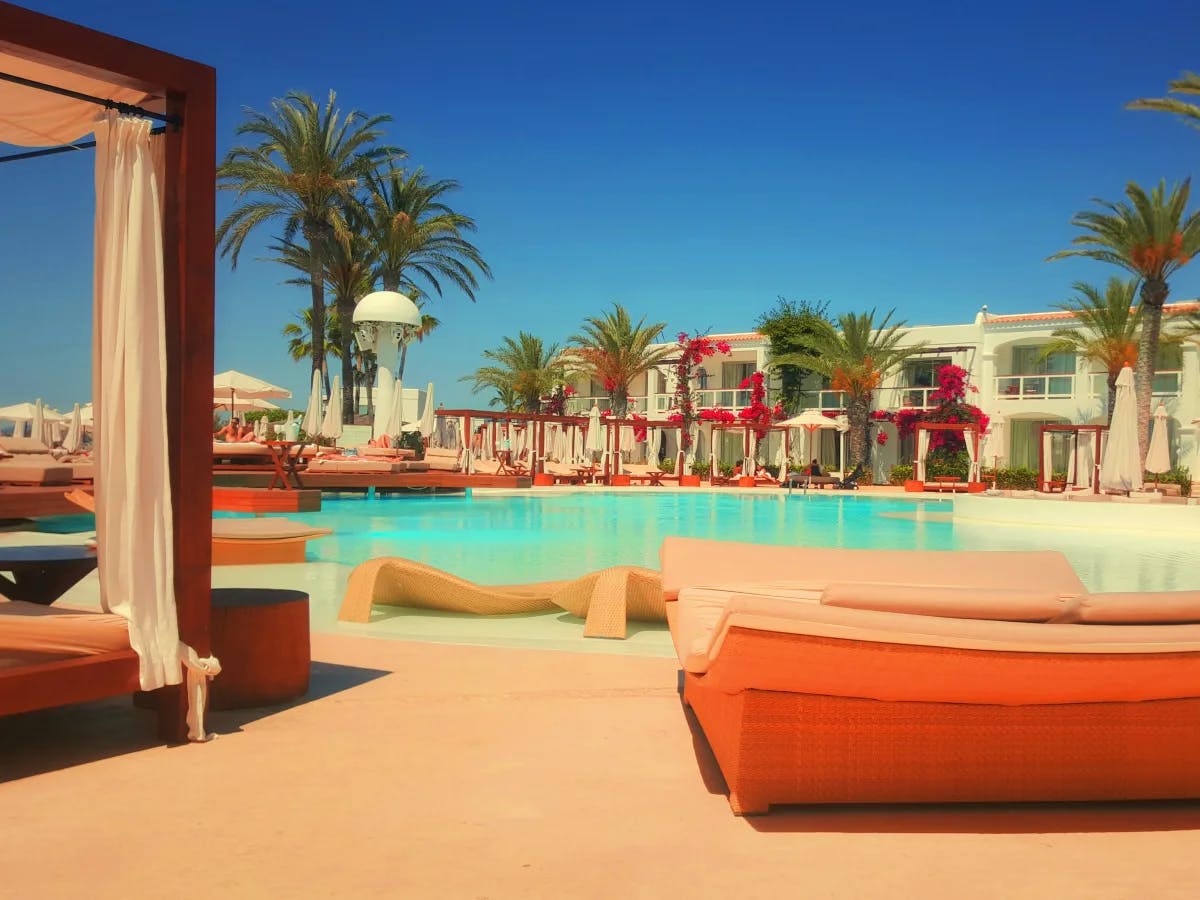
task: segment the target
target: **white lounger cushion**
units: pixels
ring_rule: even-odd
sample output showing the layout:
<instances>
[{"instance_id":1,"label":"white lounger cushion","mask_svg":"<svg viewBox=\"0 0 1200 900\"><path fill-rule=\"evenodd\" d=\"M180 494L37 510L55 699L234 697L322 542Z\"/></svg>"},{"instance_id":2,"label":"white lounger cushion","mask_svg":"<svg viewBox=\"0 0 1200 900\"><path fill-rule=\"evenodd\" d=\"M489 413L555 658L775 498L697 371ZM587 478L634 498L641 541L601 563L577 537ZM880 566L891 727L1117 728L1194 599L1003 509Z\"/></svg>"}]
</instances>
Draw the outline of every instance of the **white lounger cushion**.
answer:
<instances>
[{"instance_id":1,"label":"white lounger cushion","mask_svg":"<svg viewBox=\"0 0 1200 900\"><path fill-rule=\"evenodd\" d=\"M1072 653L1151 653L1200 651L1200 625L1103 625L1008 622L940 617L838 607L789 597L750 594L701 588L684 588L680 593L676 619L681 663L688 672L704 673L720 653L722 642L732 627L787 634L801 634L855 641L1011 652Z\"/></svg>"}]
</instances>

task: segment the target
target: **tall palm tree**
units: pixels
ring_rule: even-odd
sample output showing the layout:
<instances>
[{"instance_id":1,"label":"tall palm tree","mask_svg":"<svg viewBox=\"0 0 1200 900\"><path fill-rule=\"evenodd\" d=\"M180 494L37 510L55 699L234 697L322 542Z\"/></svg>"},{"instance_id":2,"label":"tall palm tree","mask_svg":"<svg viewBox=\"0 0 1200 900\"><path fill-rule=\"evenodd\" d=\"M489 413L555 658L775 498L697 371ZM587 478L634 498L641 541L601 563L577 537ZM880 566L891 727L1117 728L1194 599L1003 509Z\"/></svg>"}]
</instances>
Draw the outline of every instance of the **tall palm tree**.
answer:
<instances>
[{"instance_id":1,"label":"tall palm tree","mask_svg":"<svg viewBox=\"0 0 1200 900\"><path fill-rule=\"evenodd\" d=\"M474 219L453 210L446 202L446 197L461 187L453 180L430 181L420 168L410 173L395 168L373 174L367 181L367 203L370 220L368 232L377 257L376 275L385 290L400 291L404 284L430 289L440 297L443 293L443 281L449 281L474 302L480 275L490 279L491 271L478 249L465 235L476 230Z\"/></svg>"},{"instance_id":2,"label":"tall palm tree","mask_svg":"<svg viewBox=\"0 0 1200 900\"><path fill-rule=\"evenodd\" d=\"M311 357L312 353L312 306L302 308L295 313L294 320L284 326L281 333L287 340L289 357L296 363ZM326 319L324 329L327 338L326 355L332 354L336 356L340 351L340 322L335 308L326 308ZM327 393L329 389L328 367L323 358L322 363L322 380Z\"/></svg>"},{"instance_id":3,"label":"tall palm tree","mask_svg":"<svg viewBox=\"0 0 1200 900\"><path fill-rule=\"evenodd\" d=\"M495 349L484 351L483 357L491 362L459 380L472 382L475 393L488 387L495 390L498 396L507 396L506 391L513 391L518 399L520 411L537 413L542 395L548 394L565 376L559 357L559 347L555 345L545 346L540 338L522 331L516 338L504 337L501 346Z\"/></svg>"},{"instance_id":4,"label":"tall palm tree","mask_svg":"<svg viewBox=\"0 0 1200 900\"><path fill-rule=\"evenodd\" d=\"M1140 98L1127 104L1127 108L1137 110L1148 110L1169 112L1177 115L1194 128L1200 129L1200 106L1183 100L1169 97L1165 98ZM1172 93L1195 96L1200 94L1200 75L1192 72L1184 72L1180 78L1169 83L1168 91Z\"/></svg>"},{"instance_id":5,"label":"tall palm tree","mask_svg":"<svg viewBox=\"0 0 1200 900\"><path fill-rule=\"evenodd\" d=\"M922 352L925 344L904 344L908 335L903 322L890 323L895 310L889 311L879 323L875 323L876 310L863 313L846 313L838 316L836 324L823 320L813 321L810 332L798 337L808 352L779 355L771 361L770 366L802 365L830 378L833 389L846 394L846 410L850 428L850 460L852 465L869 462L868 430L870 419L870 405L874 390L907 359Z\"/></svg>"},{"instance_id":6,"label":"tall palm tree","mask_svg":"<svg viewBox=\"0 0 1200 900\"><path fill-rule=\"evenodd\" d=\"M345 234L334 238L325 249L322 267L325 287L332 295L338 322L352 323L355 307L360 299L372 290L374 255L362 229L362 217L350 212L346 216L348 229ZM338 347L335 355L341 360L343 419L351 422L357 410L355 400L355 359L352 351L353 331L352 327L338 330L329 340ZM269 248L278 255L274 259L303 273L299 278L291 279L286 283L310 285L312 266L312 248L291 241L283 240Z\"/></svg>"},{"instance_id":7,"label":"tall palm tree","mask_svg":"<svg viewBox=\"0 0 1200 900\"><path fill-rule=\"evenodd\" d=\"M1051 260L1074 256L1091 258L1119 266L1139 278L1142 322L1135 373L1140 453L1144 460L1148 447L1153 380L1160 339L1163 307L1169 294L1169 277L1188 262L1200 247L1200 213L1185 214L1191 186L1189 178L1167 192L1165 182L1160 182L1148 196L1141 187L1131 181L1126 188L1127 202L1094 201L1107 212L1090 211L1078 212L1071 221L1085 232L1072 239L1076 249L1065 250L1051 256Z\"/></svg>"},{"instance_id":8,"label":"tall palm tree","mask_svg":"<svg viewBox=\"0 0 1200 900\"><path fill-rule=\"evenodd\" d=\"M379 128L390 116L368 117L354 110L343 117L335 105L336 95L332 91L322 107L305 93L293 92L273 102L270 115L247 109L247 120L238 127L237 134L259 139L259 144L231 148L217 171L219 189L237 191L235 207L221 223L216 236L223 256L229 255L234 269L247 238L261 223L282 223L282 239L291 243L300 234L310 251L310 286L313 312L311 341L313 370L321 369L325 351L324 259L335 239L347 235L345 210L356 205L355 192L382 163L405 155L399 148L374 144L383 135Z\"/></svg>"},{"instance_id":9,"label":"tall palm tree","mask_svg":"<svg viewBox=\"0 0 1200 900\"><path fill-rule=\"evenodd\" d=\"M1142 308L1136 305L1137 279L1124 280L1115 276L1108 281L1103 293L1090 283L1078 282L1072 284L1077 296L1063 303L1053 304L1056 308L1072 313L1076 324L1056 329L1051 334L1052 341L1042 349L1043 359L1055 353L1075 353L1090 363L1103 366L1107 374L1107 414L1111 421L1116 394L1116 380L1122 368L1136 360Z\"/></svg>"},{"instance_id":10,"label":"tall palm tree","mask_svg":"<svg viewBox=\"0 0 1200 900\"><path fill-rule=\"evenodd\" d=\"M672 347L651 347L662 335L666 323L647 324L644 316L635 325L626 309L620 303L614 303L612 311L585 319L580 332L568 339L573 346L567 355L572 367L604 385L614 415L623 419L627 411L629 387L635 378L647 372L671 353Z\"/></svg>"}]
</instances>

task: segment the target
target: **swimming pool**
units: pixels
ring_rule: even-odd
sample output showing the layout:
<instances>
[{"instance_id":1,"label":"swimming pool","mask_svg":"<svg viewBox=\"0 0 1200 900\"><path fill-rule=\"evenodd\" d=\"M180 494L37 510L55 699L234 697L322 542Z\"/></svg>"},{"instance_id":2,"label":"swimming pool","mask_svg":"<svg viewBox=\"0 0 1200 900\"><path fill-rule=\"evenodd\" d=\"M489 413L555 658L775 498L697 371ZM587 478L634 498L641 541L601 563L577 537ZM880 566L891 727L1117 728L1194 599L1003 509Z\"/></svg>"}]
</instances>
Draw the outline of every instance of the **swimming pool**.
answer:
<instances>
[{"instance_id":1,"label":"swimming pool","mask_svg":"<svg viewBox=\"0 0 1200 900\"><path fill-rule=\"evenodd\" d=\"M411 558L483 583L513 583L571 577L617 564L657 567L658 549L664 536L676 535L774 544L891 549L971 550L980 549L1056 549L1064 552L1090 590L1147 590L1200 589L1200 553L1193 539L1024 526L953 522L950 502L875 495L676 491L596 492L493 494L478 492L468 496L395 497L327 496L319 513L289 514L289 518L334 528L335 535L309 544L308 560L352 565L380 555Z\"/></svg>"}]
</instances>

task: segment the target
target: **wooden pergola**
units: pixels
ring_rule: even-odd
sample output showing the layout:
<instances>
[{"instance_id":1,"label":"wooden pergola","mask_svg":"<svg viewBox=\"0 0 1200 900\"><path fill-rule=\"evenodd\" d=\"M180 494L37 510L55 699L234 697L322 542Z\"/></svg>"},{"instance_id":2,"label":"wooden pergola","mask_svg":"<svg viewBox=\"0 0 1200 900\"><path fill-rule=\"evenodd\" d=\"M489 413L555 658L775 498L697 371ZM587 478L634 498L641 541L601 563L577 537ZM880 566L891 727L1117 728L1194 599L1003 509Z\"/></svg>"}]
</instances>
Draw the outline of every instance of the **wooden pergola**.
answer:
<instances>
[{"instance_id":1,"label":"wooden pergola","mask_svg":"<svg viewBox=\"0 0 1200 900\"><path fill-rule=\"evenodd\" d=\"M162 98L164 111L173 122L163 136L165 152L163 266L165 288L168 467L172 499L174 586L180 640L205 657L210 653L211 555L211 406L213 373L216 89L215 71L207 66L0 1L0 54ZM19 668L21 678L5 678L0 686L0 713L70 704L136 691L138 684L138 661L102 654ZM159 733L166 740L184 740L187 732L184 685L158 691Z\"/></svg>"},{"instance_id":2,"label":"wooden pergola","mask_svg":"<svg viewBox=\"0 0 1200 900\"><path fill-rule=\"evenodd\" d=\"M1049 475L1053 475L1051 462L1045 459L1044 434L1049 433L1064 433L1072 435L1072 455L1076 453L1080 435L1091 435L1093 443L1092 461L1093 467L1091 486L1094 493L1100 493L1099 478L1102 436L1110 427L1106 425L1085 425L1045 424L1038 427L1038 491L1051 492L1059 483L1054 481L1052 477L1047 477L1047 466L1051 468ZM1076 485L1078 472L1075 477L1062 484L1063 488Z\"/></svg>"},{"instance_id":3,"label":"wooden pergola","mask_svg":"<svg viewBox=\"0 0 1200 900\"><path fill-rule=\"evenodd\" d=\"M922 431L931 432L948 432L961 434L965 442L970 439L973 452L971 456L976 467L981 467L980 451L981 441L981 431L979 425L973 422L966 423L916 422L914 434L918 457L914 460L914 480L920 481L924 485L929 479L915 479L917 465L924 465L924 460L920 457L921 447L920 435ZM973 492L982 490L983 483L979 481L972 481L968 471L967 490Z\"/></svg>"}]
</instances>

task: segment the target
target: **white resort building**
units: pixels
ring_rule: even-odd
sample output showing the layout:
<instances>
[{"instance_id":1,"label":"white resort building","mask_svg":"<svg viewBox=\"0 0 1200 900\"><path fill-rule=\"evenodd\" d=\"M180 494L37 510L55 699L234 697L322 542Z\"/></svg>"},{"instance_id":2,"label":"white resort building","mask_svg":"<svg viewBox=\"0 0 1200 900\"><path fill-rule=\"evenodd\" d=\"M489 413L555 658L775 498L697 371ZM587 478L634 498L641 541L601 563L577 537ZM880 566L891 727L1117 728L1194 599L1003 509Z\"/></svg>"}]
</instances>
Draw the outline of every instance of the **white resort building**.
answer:
<instances>
[{"instance_id":1,"label":"white resort building","mask_svg":"<svg viewBox=\"0 0 1200 900\"><path fill-rule=\"evenodd\" d=\"M1089 424L1106 422L1107 375L1073 353L1057 353L1043 359L1042 348L1052 341L1051 332L1072 322L1071 313L1056 311L1002 315L990 314L985 306L968 324L908 326L908 341L926 345L923 353L909 360L874 395L873 408L883 410L930 407L937 369L951 363L966 369L977 392L967 398L989 415L993 424L985 453L985 465L1038 468L1037 426L1044 424ZM1165 348L1160 355L1154 386L1155 404L1162 402L1169 416L1172 464L1194 469L1200 416L1200 346L1188 343ZM749 392L738 388L748 375L767 366L769 355L768 339L756 332L710 335L731 345L731 354L709 358L699 379L700 406L738 410L749 404ZM631 410L653 417L666 414L673 404L674 370L668 360L631 387ZM887 444L872 446L876 481L883 481L894 464L913 460L912 439L897 440L893 425L882 424L891 431ZM830 411L843 409L842 395L813 376L800 406ZM609 401L601 384L577 383L568 411L585 413L595 400L604 409ZM819 455L823 464L841 469L841 441L835 431L823 430ZM735 461L741 455L740 438L731 434L723 436L730 446L716 448L718 458ZM1200 311L1200 301L1166 305L1166 317ZM769 381L775 396L778 378Z\"/></svg>"}]
</instances>

